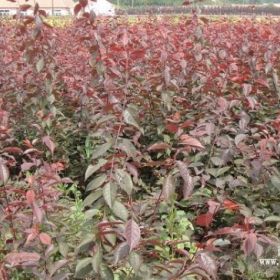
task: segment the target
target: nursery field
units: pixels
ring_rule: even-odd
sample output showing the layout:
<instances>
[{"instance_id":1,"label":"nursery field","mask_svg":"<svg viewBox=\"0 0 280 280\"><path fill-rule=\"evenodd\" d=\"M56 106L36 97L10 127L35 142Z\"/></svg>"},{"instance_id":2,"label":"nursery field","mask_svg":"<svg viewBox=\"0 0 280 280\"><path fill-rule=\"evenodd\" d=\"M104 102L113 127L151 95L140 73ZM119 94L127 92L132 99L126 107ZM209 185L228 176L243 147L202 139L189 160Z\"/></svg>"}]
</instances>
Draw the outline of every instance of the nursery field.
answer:
<instances>
[{"instance_id":1,"label":"nursery field","mask_svg":"<svg viewBox=\"0 0 280 280\"><path fill-rule=\"evenodd\" d=\"M106 19L96 19L88 14L67 22L47 21L39 7L35 6L34 15L0 22L0 279L25 280L30 279L59 280L63 279L138 280L244 279L248 280L279 279L280 241L280 20L276 18L246 19L208 18L194 14L188 17L151 17L130 19L122 16ZM76 12L85 4L81 0Z\"/></svg>"}]
</instances>

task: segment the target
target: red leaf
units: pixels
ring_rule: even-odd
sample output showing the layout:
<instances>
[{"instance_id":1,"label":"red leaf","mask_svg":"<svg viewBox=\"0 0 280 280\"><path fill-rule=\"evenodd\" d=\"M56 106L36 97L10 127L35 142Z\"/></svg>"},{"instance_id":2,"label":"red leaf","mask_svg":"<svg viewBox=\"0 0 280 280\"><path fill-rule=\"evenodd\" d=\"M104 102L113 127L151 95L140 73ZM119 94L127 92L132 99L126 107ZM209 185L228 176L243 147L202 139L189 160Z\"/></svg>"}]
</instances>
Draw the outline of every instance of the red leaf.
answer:
<instances>
[{"instance_id":1,"label":"red leaf","mask_svg":"<svg viewBox=\"0 0 280 280\"><path fill-rule=\"evenodd\" d=\"M47 12L44 10L39 9L41 10L38 11L39 15L46 17L47 17Z\"/></svg>"},{"instance_id":2,"label":"red leaf","mask_svg":"<svg viewBox=\"0 0 280 280\"><path fill-rule=\"evenodd\" d=\"M7 147L3 149L3 152L6 152L12 154L21 154L23 153L22 149L21 149L17 147Z\"/></svg>"},{"instance_id":3,"label":"red leaf","mask_svg":"<svg viewBox=\"0 0 280 280\"><path fill-rule=\"evenodd\" d=\"M261 258L260 257L263 253L264 249L263 246L257 243L254 250L254 254L255 254L257 258Z\"/></svg>"},{"instance_id":4,"label":"red leaf","mask_svg":"<svg viewBox=\"0 0 280 280\"><path fill-rule=\"evenodd\" d=\"M170 84L171 77L170 74L170 67L166 66L165 67L165 68L163 72L164 76L165 84L168 85Z\"/></svg>"},{"instance_id":5,"label":"red leaf","mask_svg":"<svg viewBox=\"0 0 280 280\"><path fill-rule=\"evenodd\" d=\"M51 152L53 154L55 148L55 144L54 143L49 136L44 136L42 139L43 142L48 148Z\"/></svg>"},{"instance_id":6,"label":"red leaf","mask_svg":"<svg viewBox=\"0 0 280 280\"><path fill-rule=\"evenodd\" d=\"M172 123L168 123L170 124L166 124L166 130L171 133L176 133L177 132L179 127L177 126L179 125Z\"/></svg>"},{"instance_id":7,"label":"red leaf","mask_svg":"<svg viewBox=\"0 0 280 280\"><path fill-rule=\"evenodd\" d=\"M10 273L9 274L8 276L8 268L6 268L4 264L3 262L0 266L0 279L3 280L8 280L11 278L9 277Z\"/></svg>"},{"instance_id":8,"label":"red leaf","mask_svg":"<svg viewBox=\"0 0 280 280\"><path fill-rule=\"evenodd\" d=\"M212 234L215 235L230 235L242 237L243 233L243 232L242 228L238 225L237 226L229 227L227 227L221 228L217 230Z\"/></svg>"},{"instance_id":9,"label":"red leaf","mask_svg":"<svg viewBox=\"0 0 280 280\"><path fill-rule=\"evenodd\" d=\"M85 7L88 5L88 0L79 0L80 5L84 8Z\"/></svg>"},{"instance_id":10,"label":"red leaf","mask_svg":"<svg viewBox=\"0 0 280 280\"><path fill-rule=\"evenodd\" d=\"M41 209L36 202L35 200L32 205L33 207L33 214L36 219L38 223L42 223L44 215L44 213Z\"/></svg>"},{"instance_id":11,"label":"red leaf","mask_svg":"<svg viewBox=\"0 0 280 280\"><path fill-rule=\"evenodd\" d=\"M127 32L126 29L122 37L122 42L124 46L127 46L129 41Z\"/></svg>"},{"instance_id":12,"label":"red leaf","mask_svg":"<svg viewBox=\"0 0 280 280\"><path fill-rule=\"evenodd\" d=\"M269 84L267 80L260 78L256 80L256 84L257 83L265 87L269 88Z\"/></svg>"},{"instance_id":13,"label":"red leaf","mask_svg":"<svg viewBox=\"0 0 280 280\"><path fill-rule=\"evenodd\" d=\"M141 232L139 227L137 223L133 220L132 219L128 221L125 228L125 237L130 248L130 251L134 249L134 248L138 246L141 236Z\"/></svg>"},{"instance_id":14,"label":"red leaf","mask_svg":"<svg viewBox=\"0 0 280 280\"><path fill-rule=\"evenodd\" d=\"M139 59L144 57L145 55L145 51L143 50L136 50L130 53L130 58L133 60Z\"/></svg>"},{"instance_id":15,"label":"red leaf","mask_svg":"<svg viewBox=\"0 0 280 280\"><path fill-rule=\"evenodd\" d=\"M193 125L193 121L189 120L187 120L183 122L180 126L182 128L188 128L192 126Z\"/></svg>"},{"instance_id":16,"label":"red leaf","mask_svg":"<svg viewBox=\"0 0 280 280\"><path fill-rule=\"evenodd\" d=\"M24 5L20 5L19 9L21 10L19 11L27 11L30 7L31 9L31 5L29 4L22 4Z\"/></svg>"},{"instance_id":17,"label":"red leaf","mask_svg":"<svg viewBox=\"0 0 280 280\"><path fill-rule=\"evenodd\" d=\"M39 236L39 238L42 244L46 245L50 245L52 242L52 240L50 236L46 233L40 233Z\"/></svg>"},{"instance_id":18,"label":"red leaf","mask_svg":"<svg viewBox=\"0 0 280 280\"><path fill-rule=\"evenodd\" d=\"M29 141L31 140L26 139L24 141L23 139L23 144L28 148L33 148L33 146L31 142Z\"/></svg>"},{"instance_id":19,"label":"red leaf","mask_svg":"<svg viewBox=\"0 0 280 280\"><path fill-rule=\"evenodd\" d=\"M247 83L244 83L242 86L243 90L243 94L246 96L250 94L252 91L252 85Z\"/></svg>"},{"instance_id":20,"label":"red leaf","mask_svg":"<svg viewBox=\"0 0 280 280\"><path fill-rule=\"evenodd\" d=\"M232 211L237 210L239 209L239 205L236 203L230 200L226 199L223 203L224 207L225 208L229 210L234 210Z\"/></svg>"},{"instance_id":21,"label":"red leaf","mask_svg":"<svg viewBox=\"0 0 280 280\"><path fill-rule=\"evenodd\" d=\"M183 136L182 134L180 138L182 142L181 144L187 145L190 146L197 148L205 149L204 148L204 146L196 139L188 135L184 134Z\"/></svg>"},{"instance_id":22,"label":"red leaf","mask_svg":"<svg viewBox=\"0 0 280 280\"><path fill-rule=\"evenodd\" d=\"M152 151L165 150L170 148L170 145L166 143L162 142L158 142L160 143L151 144L153 145L149 146L147 150L150 151Z\"/></svg>"},{"instance_id":23,"label":"red leaf","mask_svg":"<svg viewBox=\"0 0 280 280\"><path fill-rule=\"evenodd\" d=\"M25 244L27 245L28 244L32 241L37 237L39 233L39 229L38 225L36 225L31 228L26 230L26 233L28 233L28 236L27 236Z\"/></svg>"},{"instance_id":24,"label":"red leaf","mask_svg":"<svg viewBox=\"0 0 280 280\"><path fill-rule=\"evenodd\" d=\"M24 172L30 170L30 168L31 168L37 164L33 162L25 162L21 164L21 171Z\"/></svg>"},{"instance_id":25,"label":"red leaf","mask_svg":"<svg viewBox=\"0 0 280 280\"><path fill-rule=\"evenodd\" d=\"M55 170L57 172L63 171L65 169L65 165L61 162L56 162L51 164L51 168Z\"/></svg>"},{"instance_id":26,"label":"red leaf","mask_svg":"<svg viewBox=\"0 0 280 280\"><path fill-rule=\"evenodd\" d=\"M34 191L32 190L28 190L26 193L26 199L28 204L32 204L35 200L36 195Z\"/></svg>"},{"instance_id":27,"label":"red leaf","mask_svg":"<svg viewBox=\"0 0 280 280\"><path fill-rule=\"evenodd\" d=\"M206 244L204 243L197 242L196 241L195 246L200 249L204 249L206 246Z\"/></svg>"},{"instance_id":28,"label":"red leaf","mask_svg":"<svg viewBox=\"0 0 280 280\"><path fill-rule=\"evenodd\" d=\"M209 208L208 212L214 215L215 215L218 210L220 206L220 203L218 203L212 200L208 200L210 201L207 201L207 203L209 207Z\"/></svg>"},{"instance_id":29,"label":"red leaf","mask_svg":"<svg viewBox=\"0 0 280 280\"><path fill-rule=\"evenodd\" d=\"M249 108L253 110L255 109L256 105L258 105L258 103L256 99L254 98L256 97L248 96L246 98L248 102Z\"/></svg>"},{"instance_id":30,"label":"red leaf","mask_svg":"<svg viewBox=\"0 0 280 280\"><path fill-rule=\"evenodd\" d=\"M128 171L134 178L134 180L138 181L139 173L137 167L131 163L127 162L126 165L126 167Z\"/></svg>"},{"instance_id":31,"label":"red leaf","mask_svg":"<svg viewBox=\"0 0 280 280\"><path fill-rule=\"evenodd\" d=\"M168 121L172 123L179 123L181 118L181 116L179 112L174 113L171 117L170 115L170 118L166 119Z\"/></svg>"},{"instance_id":32,"label":"red leaf","mask_svg":"<svg viewBox=\"0 0 280 280\"><path fill-rule=\"evenodd\" d=\"M10 263L8 264L13 267L21 265L31 265L31 264L35 265L40 259L41 258L39 254L37 253L21 252L17 252L19 253L10 253L6 255L5 260L6 263Z\"/></svg>"},{"instance_id":33,"label":"red leaf","mask_svg":"<svg viewBox=\"0 0 280 280\"><path fill-rule=\"evenodd\" d=\"M204 17L200 17L200 19L203 23L208 24L209 23L209 19L208 19Z\"/></svg>"},{"instance_id":34,"label":"red leaf","mask_svg":"<svg viewBox=\"0 0 280 280\"><path fill-rule=\"evenodd\" d=\"M192 2L189 0L185 0L182 4L182 5L187 6L191 4Z\"/></svg>"},{"instance_id":35,"label":"red leaf","mask_svg":"<svg viewBox=\"0 0 280 280\"><path fill-rule=\"evenodd\" d=\"M223 97L219 97L217 101L218 109L219 112L223 112L227 110L229 106L228 101Z\"/></svg>"},{"instance_id":36,"label":"red leaf","mask_svg":"<svg viewBox=\"0 0 280 280\"><path fill-rule=\"evenodd\" d=\"M211 279L217 279L217 270L218 270L216 261L214 259L209 253L206 252L202 252L198 254L197 258L196 258L198 263L201 268L207 272L207 274L211 276Z\"/></svg>"},{"instance_id":37,"label":"red leaf","mask_svg":"<svg viewBox=\"0 0 280 280\"><path fill-rule=\"evenodd\" d=\"M74 14L77 15L80 11L82 8L81 4L79 3L75 5L74 10Z\"/></svg>"},{"instance_id":38,"label":"red leaf","mask_svg":"<svg viewBox=\"0 0 280 280\"><path fill-rule=\"evenodd\" d=\"M204 227L208 228L211 223L212 223L213 219L213 214L212 214L208 212L207 213L199 215L196 219L195 221L196 225L203 227Z\"/></svg>"},{"instance_id":39,"label":"red leaf","mask_svg":"<svg viewBox=\"0 0 280 280\"><path fill-rule=\"evenodd\" d=\"M34 7L34 12L33 10L34 15L36 15L39 9L39 5L36 1L36 3Z\"/></svg>"},{"instance_id":40,"label":"red leaf","mask_svg":"<svg viewBox=\"0 0 280 280\"><path fill-rule=\"evenodd\" d=\"M250 255L255 249L257 242L257 238L256 234L251 232L252 233L249 233L243 243L243 246L242 247L244 252L246 256Z\"/></svg>"},{"instance_id":41,"label":"red leaf","mask_svg":"<svg viewBox=\"0 0 280 280\"><path fill-rule=\"evenodd\" d=\"M246 79L246 77L244 76L238 75L240 76L235 76L231 78L231 81L237 83L242 84Z\"/></svg>"}]
</instances>

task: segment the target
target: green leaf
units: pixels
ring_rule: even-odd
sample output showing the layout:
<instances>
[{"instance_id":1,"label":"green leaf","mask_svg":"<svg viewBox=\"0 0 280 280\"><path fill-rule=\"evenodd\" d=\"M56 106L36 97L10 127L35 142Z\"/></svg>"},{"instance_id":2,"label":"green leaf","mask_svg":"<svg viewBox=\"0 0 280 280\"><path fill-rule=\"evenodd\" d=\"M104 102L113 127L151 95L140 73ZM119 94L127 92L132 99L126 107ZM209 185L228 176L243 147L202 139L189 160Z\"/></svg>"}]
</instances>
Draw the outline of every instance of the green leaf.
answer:
<instances>
[{"instance_id":1,"label":"green leaf","mask_svg":"<svg viewBox=\"0 0 280 280\"><path fill-rule=\"evenodd\" d=\"M51 95L48 95L47 100L50 104L53 104L54 103L56 99L54 95L53 94L49 94Z\"/></svg>"},{"instance_id":2,"label":"green leaf","mask_svg":"<svg viewBox=\"0 0 280 280\"><path fill-rule=\"evenodd\" d=\"M238 271L241 271L239 272L244 273L247 269L247 265L244 260L240 259L237 259L237 267Z\"/></svg>"},{"instance_id":3,"label":"green leaf","mask_svg":"<svg viewBox=\"0 0 280 280\"><path fill-rule=\"evenodd\" d=\"M116 148L125 152L129 158L130 157L135 158L137 155L137 150L130 140L123 138L119 138L117 143Z\"/></svg>"},{"instance_id":4,"label":"green leaf","mask_svg":"<svg viewBox=\"0 0 280 280\"><path fill-rule=\"evenodd\" d=\"M68 254L69 250L69 247L67 243L62 241L58 242L58 248L61 255L66 258Z\"/></svg>"},{"instance_id":5,"label":"green leaf","mask_svg":"<svg viewBox=\"0 0 280 280\"><path fill-rule=\"evenodd\" d=\"M133 251L133 252L130 253L129 258L129 262L132 267L133 268L135 272L139 271L140 268L142 263L143 263L143 261L139 254L138 254Z\"/></svg>"},{"instance_id":6,"label":"green leaf","mask_svg":"<svg viewBox=\"0 0 280 280\"><path fill-rule=\"evenodd\" d=\"M216 166L222 166L224 163L223 159L219 157L211 157L211 162Z\"/></svg>"},{"instance_id":7,"label":"green leaf","mask_svg":"<svg viewBox=\"0 0 280 280\"><path fill-rule=\"evenodd\" d=\"M101 175L95 178L91 181L90 182L87 186L86 191L91 191L96 189L103 185L107 178L108 177L104 174Z\"/></svg>"},{"instance_id":8,"label":"green leaf","mask_svg":"<svg viewBox=\"0 0 280 280\"><path fill-rule=\"evenodd\" d=\"M89 258L85 258L79 261L76 267L75 274L75 278L84 279L85 279L85 277L91 270L92 272L92 258L88 257Z\"/></svg>"},{"instance_id":9,"label":"green leaf","mask_svg":"<svg viewBox=\"0 0 280 280\"><path fill-rule=\"evenodd\" d=\"M122 242L117 248L114 254L114 265L117 265L119 261L123 260L125 258L129 255L130 248L128 244L126 243L128 242Z\"/></svg>"},{"instance_id":10,"label":"green leaf","mask_svg":"<svg viewBox=\"0 0 280 280\"><path fill-rule=\"evenodd\" d=\"M44 58L40 58L37 62L36 65L36 69L39 74L43 69L45 65L44 60Z\"/></svg>"},{"instance_id":11,"label":"green leaf","mask_svg":"<svg viewBox=\"0 0 280 280\"><path fill-rule=\"evenodd\" d=\"M114 276L112 271L108 266L103 263L100 265L100 269L99 273L101 277L102 280L114 280Z\"/></svg>"},{"instance_id":12,"label":"green leaf","mask_svg":"<svg viewBox=\"0 0 280 280\"><path fill-rule=\"evenodd\" d=\"M230 245L231 243L228 239L224 239L220 238L221 239L216 239L213 243L213 245L220 247L222 247Z\"/></svg>"},{"instance_id":13,"label":"green leaf","mask_svg":"<svg viewBox=\"0 0 280 280\"><path fill-rule=\"evenodd\" d=\"M96 159L100 157L106 153L112 146L112 142L107 142L107 143L97 146L93 152L92 159Z\"/></svg>"},{"instance_id":14,"label":"green leaf","mask_svg":"<svg viewBox=\"0 0 280 280\"><path fill-rule=\"evenodd\" d=\"M271 177L271 182L274 187L278 189L280 189L280 177L274 175L274 176Z\"/></svg>"},{"instance_id":15,"label":"green leaf","mask_svg":"<svg viewBox=\"0 0 280 280\"><path fill-rule=\"evenodd\" d=\"M116 185L113 183L107 183L103 188L103 197L108 206L111 208L113 207L113 204L116 197L117 189Z\"/></svg>"},{"instance_id":16,"label":"green leaf","mask_svg":"<svg viewBox=\"0 0 280 280\"><path fill-rule=\"evenodd\" d=\"M54 275L57 271L67 264L69 261L65 259L60 259L62 260L59 260L51 264L49 269L50 277Z\"/></svg>"},{"instance_id":17,"label":"green leaf","mask_svg":"<svg viewBox=\"0 0 280 280\"><path fill-rule=\"evenodd\" d=\"M156 278L152 277L152 270L148 264L143 263L140 268L140 272L139 270L138 275L142 276L140 277L140 280L143 275L145 275L145 279L154 280L156 280Z\"/></svg>"},{"instance_id":18,"label":"green leaf","mask_svg":"<svg viewBox=\"0 0 280 280\"><path fill-rule=\"evenodd\" d=\"M225 174L229 169L230 171L231 166L224 166L226 167L218 168L209 168L205 170L211 175L216 178L221 176Z\"/></svg>"},{"instance_id":19,"label":"green leaf","mask_svg":"<svg viewBox=\"0 0 280 280\"><path fill-rule=\"evenodd\" d=\"M175 186L174 179L172 175L173 174L169 174L165 179L163 185L163 189L162 193L164 198L165 198L166 201L170 200L175 190Z\"/></svg>"},{"instance_id":20,"label":"green leaf","mask_svg":"<svg viewBox=\"0 0 280 280\"><path fill-rule=\"evenodd\" d=\"M95 253L92 259L92 264L93 268L96 273L99 273L100 269L100 266L102 261L103 255L102 248L99 247L101 246L97 246Z\"/></svg>"},{"instance_id":21,"label":"green leaf","mask_svg":"<svg viewBox=\"0 0 280 280\"><path fill-rule=\"evenodd\" d=\"M279 78L277 74L277 72L274 68L272 72L273 81L277 96L280 101L280 89L279 82Z\"/></svg>"},{"instance_id":22,"label":"green leaf","mask_svg":"<svg viewBox=\"0 0 280 280\"><path fill-rule=\"evenodd\" d=\"M208 168L206 169L207 173L208 173L214 177L216 178L217 177L217 173L218 169L216 168Z\"/></svg>"},{"instance_id":23,"label":"green leaf","mask_svg":"<svg viewBox=\"0 0 280 280\"><path fill-rule=\"evenodd\" d=\"M122 189L129 195L131 195L133 188L133 183L130 175L125 171L121 169L117 169L115 173L116 180L121 188Z\"/></svg>"},{"instance_id":24,"label":"green leaf","mask_svg":"<svg viewBox=\"0 0 280 280\"><path fill-rule=\"evenodd\" d=\"M10 175L8 167L7 168L6 164L3 163L1 159L0 160L0 186L5 185L8 181Z\"/></svg>"},{"instance_id":25,"label":"green leaf","mask_svg":"<svg viewBox=\"0 0 280 280\"><path fill-rule=\"evenodd\" d=\"M89 206L94 202L99 199L102 195L102 190L95 190L95 191L91 193L86 197L84 201L84 206L86 206L84 207Z\"/></svg>"},{"instance_id":26,"label":"green leaf","mask_svg":"<svg viewBox=\"0 0 280 280\"><path fill-rule=\"evenodd\" d=\"M265 222L280 222L280 216L277 216L273 215L271 216L270 216L264 219Z\"/></svg>"},{"instance_id":27,"label":"green leaf","mask_svg":"<svg viewBox=\"0 0 280 280\"><path fill-rule=\"evenodd\" d=\"M139 243L141 238L141 233L139 225L132 219L130 219L127 223L126 225L124 234L126 239L129 246L129 250L131 251L138 246Z\"/></svg>"},{"instance_id":28,"label":"green leaf","mask_svg":"<svg viewBox=\"0 0 280 280\"><path fill-rule=\"evenodd\" d=\"M143 134L144 134L144 132L142 128L140 127L135 118L133 115L132 110L129 108L127 108L123 113L124 120L126 123L135 127Z\"/></svg>"},{"instance_id":29,"label":"green leaf","mask_svg":"<svg viewBox=\"0 0 280 280\"><path fill-rule=\"evenodd\" d=\"M176 161L176 163L178 167L180 174L184 182L183 187L183 193L184 199L188 199L191 195L193 191L194 187L193 179L189 172L188 167L184 162L180 161Z\"/></svg>"},{"instance_id":30,"label":"green leaf","mask_svg":"<svg viewBox=\"0 0 280 280\"><path fill-rule=\"evenodd\" d=\"M240 145L238 144L245 140L248 136L249 135L243 134L238 134L235 138L235 140L234 141L236 146Z\"/></svg>"},{"instance_id":31,"label":"green leaf","mask_svg":"<svg viewBox=\"0 0 280 280\"><path fill-rule=\"evenodd\" d=\"M110 247L115 247L116 243L117 240L116 235L115 233L107 233L105 237L106 241L112 246ZM110 250L111 252L111 249Z\"/></svg>"},{"instance_id":32,"label":"green leaf","mask_svg":"<svg viewBox=\"0 0 280 280\"><path fill-rule=\"evenodd\" d=\"M104 115L106 116L102 116L96 123L98 125L99 125L105 122L111 121L115 119L115 116L109 115Z\"/></svg>"},{"instance_id":33,"label":"green leaf","mask_svg":"<svg viewBox=\"0 0 280 280\"><path fill-rule=\"evenodd\" d=\"M85 181L97 171L104 165L107 163L107 160L103 159L100 159L96 165L89 165L86 171L85 176Z\"/></svg>"},{"instance_id":34,"label":"green leaf","mask_svg":"<svg viewBox=\"0 0 280 280\"><path fill-rule=\"evenodd\" d=\"M113 206L112 210L115 216L123 220L123 221L127 221L128 217L128 212L126 208L123 204L118 201L115 201L113 205Z\"/></svg>"},{"instance_id":35,"label":"green leaf","mask_svg":"<svg viewBox=\"0 0 280 280\"><path fill-rule=\"evenodd\" d=\"M163 91L161 94L161 99L164 105L167 109L169 111L171 110L172 106L173 97L174 93L170 91Z\"/></svg>"},{"instance_id":36,"label":"green leaf","mask_svg":"<svg viewBox=\"0 0 280 280\"><path fill-rule=\"evenodd\" d=\"M218 177L219 177L223 175L228 171L230 170L231 166L226 166L224 167L219 169L217 173Z\"/></svg>"},{"instance_id":37,"label":"green leaf","mask_svg":"<svg viewBox=\"0 0 280 280\"><path fill-rule=\"evenodd\" d=\"M252 212L250 208L246 207L244 204L240 204L240 210L239 208L240 214L241 214L245 217L250 217L252 216Z\"/></svg>"},{"instance_id":38,"label":"green leaf","mask_svg":"<svg viewBox=\"0 0 280 280\"><path fill-rule=\"evenodd\" d=\"M93 235L88 235L90 236L86 236L78 246L76 249L76 253L78 254L80 253L84 253L88 251L90 247L91 248L95 242L95 236Z\"/></svg>"},{"instance_id":39,"label":"green leaf","mask_svg":"<svg viewBox=\"0 0 280 280\"><path fill-rule=\"evenodd\" d=\"M100 211L97 209L89 209L91 210L87 210L85 213L85 219L88 220L89 220L93 217L99 215Z\"/></svg>"}]
</instances>

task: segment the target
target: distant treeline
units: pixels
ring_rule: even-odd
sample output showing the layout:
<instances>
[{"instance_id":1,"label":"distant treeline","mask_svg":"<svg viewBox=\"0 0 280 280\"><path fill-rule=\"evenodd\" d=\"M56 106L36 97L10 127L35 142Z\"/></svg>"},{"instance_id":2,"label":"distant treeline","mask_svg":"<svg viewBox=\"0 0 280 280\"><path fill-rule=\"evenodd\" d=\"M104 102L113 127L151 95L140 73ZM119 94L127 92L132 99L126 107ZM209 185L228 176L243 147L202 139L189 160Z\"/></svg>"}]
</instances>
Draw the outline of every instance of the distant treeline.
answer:
<instances>
[{"instance_id":1,"label":"distant treeline","mask_svg":"<svg viewBox=\"0 0 280 280\"><path fill-rule=\"evenodd\" d=\"M129 7L150 6L180 6L185 1L183 0L110 0L110 2L115 3L113 4L118 5L121 7ZM234 4L263 4L276 3L280 3L280 0L216 0L215 3L210 0L206 0L202 3L204 4L215 5ZM193 0L194 3L197 0Z\"/></svg>"},{"instance_id":2,"label":"distant treeline","mask_svg":"<svg viewBox=\"0 0 280 280\"><path fill-rule=\"evenodd\" d=\"M108 0L111 2L116 5L119 5L125 7L134 7L155 5L156 6L163 6L167 5L168 6L172 6L181 5L183 2L183 0Z\"/></svg>"},{"instance_id":3,"label":"distant treeline","mask_svg":"<svg viewBox=\"0 0 280 280\"><path fill-rule=\"evenodd\" d=\"M201 12L201 14L210 15L251 15L255 14L260 15L267 15L280 16L280 8L275 6L258 6L250 5L244 6L242 5L238 6L203 6L199 7ZM140 7L128 8L124 10L118 10L118 14L140 15L155 14L186 14L191 13L193 7L189 6L150 6L146 7Z\"/></svg>"}]
</instances>

